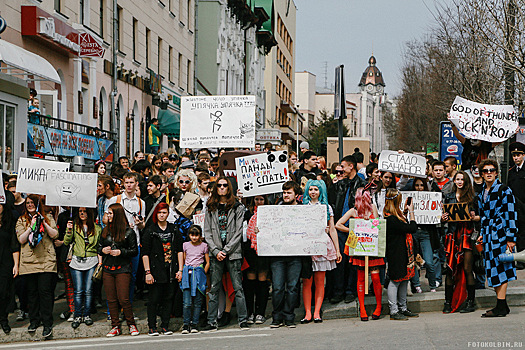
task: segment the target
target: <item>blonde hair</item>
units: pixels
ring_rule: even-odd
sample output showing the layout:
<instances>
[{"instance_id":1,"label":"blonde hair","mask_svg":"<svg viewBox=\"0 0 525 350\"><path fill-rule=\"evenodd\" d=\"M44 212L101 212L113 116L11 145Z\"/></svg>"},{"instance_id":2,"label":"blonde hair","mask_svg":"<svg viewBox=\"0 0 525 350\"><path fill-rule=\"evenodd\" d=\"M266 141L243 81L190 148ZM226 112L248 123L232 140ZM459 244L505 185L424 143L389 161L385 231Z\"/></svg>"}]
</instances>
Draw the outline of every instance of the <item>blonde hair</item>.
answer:
<instances>
[{"instance_id":1,"label":"blonde hair","mask_svg":"<svg viewBox=\"0 0 525 350\"><path fill-rule=\"evenodd\" d=\"M174 180L176 184L177 184L180 178L180 177L184 176L189 178L191 182L191 186L188 192L195 193L198 184L198 180L193 170L189 169L182 169L177 172L177 173Z\"/></svg>"},{"instance_id":2,"label":"blonde hair","mask_svg":"<svg viewBox=\"0 0 525 350\"><path fill-rule=\"evenodd\" d=\"M400 221L406 222L406 219L401 209L402 198L401 194L397 189L393 188L388 188L386 192L385 199L385 206L383 212L385 216L391 215L395 215Z\"/></svg>"}]
</instances>

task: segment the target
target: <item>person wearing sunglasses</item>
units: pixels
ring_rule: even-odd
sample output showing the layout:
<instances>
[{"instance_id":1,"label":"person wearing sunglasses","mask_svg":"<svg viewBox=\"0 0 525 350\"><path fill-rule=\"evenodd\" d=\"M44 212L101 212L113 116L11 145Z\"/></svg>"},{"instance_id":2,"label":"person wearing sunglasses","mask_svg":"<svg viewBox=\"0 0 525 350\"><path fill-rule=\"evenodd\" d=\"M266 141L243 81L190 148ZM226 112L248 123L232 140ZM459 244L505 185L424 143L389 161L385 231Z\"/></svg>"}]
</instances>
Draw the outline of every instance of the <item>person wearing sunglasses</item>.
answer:
<instances>
[{"instance_id":1,"label":"person wearing sunglasses","mask_svg":"<svg viewBox=\"0 0 525 350\"><path fill-rule=\"evenodd\" d=\"M515 199L511 189L498 180L498 163L491 159L485 159L478 165L485 183L484 189L478 196L481 220L481 234L478 241L483 243L483 251L487 281L489 286L495 289L497 300L496 306L484 313L481 317L505 317L510 311L506 299L507 283L516 279L516 271L513 262L502 263L497 257L508 250L514 252L517 233L517 217Z\"/></svg>"},{"instance_id":2,"label":"person wearing sunglasses","mask_svg":"<svg viewBox=\"0 0 525 350\"><path fill-rule=\"evenodd\" d=\"M525 187L525 169L524 165L525 155L525 144L518 142L514 142L509 147L512 157L514 163L513 167L509 169L508 176L508 185L515 196L518 215L518 231L520 234L517 239L517 251L521 251L525 249L525 191L523 190ZM517 261L516 266L520 270L525 268L525 264Z\"/></svg>"},{"instance_id":3,"label":"person wearing sunglasses","mask_svg":"<svg viewBox=\"0 0 525 350\"><path fill-rule=\"evenodd\" d=\"M170 191L170 206L175 209L177 205L181 202L186 193L197 194L198 181L197 177L194 172L190 169L180 169L177 173L174 178L174 189ZM194 211L192 214L198 214L202 211L203 203L200 198Z\"/></svg>"}]
</instances>

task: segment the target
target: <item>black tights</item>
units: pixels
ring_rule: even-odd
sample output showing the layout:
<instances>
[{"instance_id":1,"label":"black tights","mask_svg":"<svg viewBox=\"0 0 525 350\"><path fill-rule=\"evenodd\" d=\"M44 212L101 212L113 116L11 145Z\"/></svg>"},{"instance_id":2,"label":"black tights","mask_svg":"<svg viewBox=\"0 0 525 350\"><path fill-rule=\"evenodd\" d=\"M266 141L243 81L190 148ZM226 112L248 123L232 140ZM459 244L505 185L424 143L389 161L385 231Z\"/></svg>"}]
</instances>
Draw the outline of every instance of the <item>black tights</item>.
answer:
<instances>
[{"instance_id":1,"label":"black tights","mask_svg":"<svg viewBox=\"0 0 525 350\"><path fill-rule=\"evenodd\" d=\"M466 285L474 285L475 281L473 273L473 266L474 256L472 251L470 250L464 250L464 252L463 267L466 279ZM448 270L446 275L445 284L451 287L454 283L452 272L452 271Z\"/></svg>"}]
</instances>

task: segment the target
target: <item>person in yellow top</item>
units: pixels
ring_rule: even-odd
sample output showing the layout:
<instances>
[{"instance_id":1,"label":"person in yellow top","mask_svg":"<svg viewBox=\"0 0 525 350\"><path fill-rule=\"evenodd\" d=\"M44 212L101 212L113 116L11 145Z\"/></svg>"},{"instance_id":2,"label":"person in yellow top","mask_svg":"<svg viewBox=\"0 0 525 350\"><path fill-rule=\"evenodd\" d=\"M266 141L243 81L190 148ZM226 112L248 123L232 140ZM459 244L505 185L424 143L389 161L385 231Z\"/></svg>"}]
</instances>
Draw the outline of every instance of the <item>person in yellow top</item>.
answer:
<instances>
[{"instance_id":1,"label":"person in yellow top","mask_svg":"<svg viewBox=\"0 0 525 350\"><path fill-rule=\"evenodd\" d=\"M159 123L158 119L154 118L153 118L151 122L151 124L148 130L148 145L149 143L151 153L156 155L158 153L160 145L160 138L163 134L157 128Z\"/></svg>"},{"instance_id":2,"label":"person in yellow top","mask_svg":"<svg viewBox=\"0 0 525 350\"><path fill-rule=\"evenodd\" d=\"M42 336L46 338L52 335L54 291L57 278L57 263L53 240L59 236L53 216L44 212L44 205L38 195L30 194L25 200L26 213L19 218L16 225L16 232L18 240L21 245L21 252L19 268L19 274L25 277L28 291L30 324L28 328L28 333L34 333L42 322L44 326Z\"/></svg>"}]
</instances>

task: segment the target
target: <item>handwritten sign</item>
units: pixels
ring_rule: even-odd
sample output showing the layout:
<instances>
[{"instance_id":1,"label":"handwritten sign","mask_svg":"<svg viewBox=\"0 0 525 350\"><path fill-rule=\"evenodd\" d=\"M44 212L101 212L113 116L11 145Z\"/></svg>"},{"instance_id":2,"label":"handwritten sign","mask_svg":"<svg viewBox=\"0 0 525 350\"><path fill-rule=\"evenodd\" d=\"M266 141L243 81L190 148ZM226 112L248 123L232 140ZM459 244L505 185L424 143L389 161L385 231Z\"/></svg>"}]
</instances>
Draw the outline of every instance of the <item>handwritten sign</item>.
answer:
<instances>
[{"instance_id":1,"label":"handwritten sign","mask_svg":"<svg viewBox=\"0 0 525 350\"><path fill-rule=\"evenodd\" d=\"M204 223L205 213L201 213L203 214L197 214L193 215L193 224L199 226L204 230Z\"/></svg>"},{"instance_id":2,"label":"handwritten sign","mask_svg":"<svg viewBox=\"0 0 525 350\"><path fill-rule=\"evenodd\" d=\"M45 195L47 194L47 185L48 175L53 172L65 172L69 171L69 163L57 162L33 159L25 158L20 158L19 163L17 185L17 192Z\"/></svg>"},{"instance_id":3,"label":"handwritten sign","mask_svg":"<svg viewBox=\"0 0 525 350\"><path fill-rule=\"evenodd\" d=\"M325 205L267 205L258 207L257 222L257 226L259 230L257 239L258 255L263 256L296 256L323 255L327 254L329 238L325 231L327 220L327 214Z\"/></svg>"},{"instance_id":4,"label":"handwritten sign","mask_svg":"<svg viewBox=\"0 0 525 350\"><path fill-rule=\"evenodd\" d=\"M95 208L97 205L97 173L65 172L49 172L46 184L46 204L52 206L63 206L82 207Z\"/></svg>"},{"instance_id":5,"label":"handwritten sign","mask_svg":"<svg viewBox=\"0 0 525 350\"><path fill-rule=\"evenodd\" d=\"M380 171L386 171L394 173L420 177L425 177L426 165L426 160L424 157L408 153L399 153L396 151L383 150L380 154L378 167Z\"/></svg>"},{"instance_id":6,"label":"handwritten sign","mask_svg":"<svg viewBox=\"0 0 525 350\"><path fill-rule=\"evenodd\" d=\"M243 196L247 197L272 193L280 192L282 188L282 184L289 180L288 171L288 162L287 151L278 151L244 157L239 157L235 159L238 188L243 192Z\"/></svg>"},{"instance_id":7,"label":"handwritten sign","mask_svg":"<svg viewBox=\"0 0 525 350\"><path fill-rule=\"evenodd\" d=\"M457 96L454 101L449 114L449 119L466 138L481 140L489 142L502 142L513 136L518 126L518 117L512 105L489 105L477 103Z\"/></svg>"},{"instance_id":8,"label":"handwritten sign","mask_svg":"<svg viewBox=\"0 0 525 350\"><path fill-rule=\"evenodd\" d=\"M386 243L386 219L380 219L366 220L362 219L350 219L349 224L350 236L355 236L351 243L347 244L349 256L358 256L381 257L385 257Z\"/></svg>"},{"instance_id":9,"label":"handwritten sign","mask_svg":"<svg viewBox=\"0 0 525 350\"><path fill-rule=\"evenodd\" d=\"M416 191L401 191L403 199L402 202L402 207L404 209L407 198L411 196L414 206L414 213L416 224L437 224L441 222L442 210L442 192Z\"/></svg>"},{"instance_id":10,"label":"handwritten sign","mask_svg":"<svg viewBox=\"0 0 525 350\"><path fill-rule=\"evenodd\" d=\"M450 203L443 205L443 211L449 215L449 218L447 222L453 222L470 221L471 219L469 212L469 208L468 203Z\"/></svg>"},{"instance_id":11,"label":"handwritten sign","mask_svg":"<svg viewBox=\"0 0 525 350\"><path fill-rule=\"evenodd\" d=\"M181 122L180 147L185 148L224 147L246 147L253 148L255 145L255 96L183 96L181 99Z\"/></svg>"}]
</instances>

